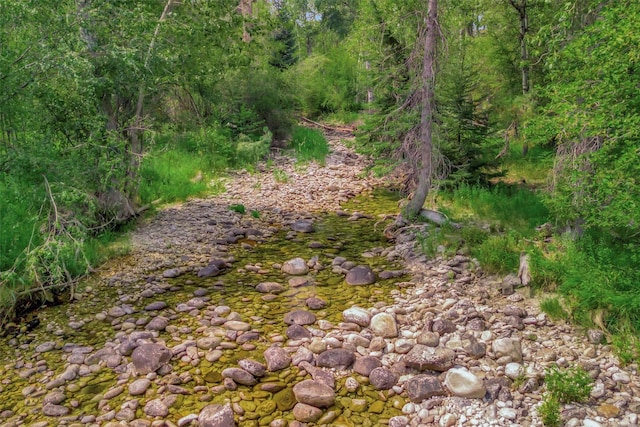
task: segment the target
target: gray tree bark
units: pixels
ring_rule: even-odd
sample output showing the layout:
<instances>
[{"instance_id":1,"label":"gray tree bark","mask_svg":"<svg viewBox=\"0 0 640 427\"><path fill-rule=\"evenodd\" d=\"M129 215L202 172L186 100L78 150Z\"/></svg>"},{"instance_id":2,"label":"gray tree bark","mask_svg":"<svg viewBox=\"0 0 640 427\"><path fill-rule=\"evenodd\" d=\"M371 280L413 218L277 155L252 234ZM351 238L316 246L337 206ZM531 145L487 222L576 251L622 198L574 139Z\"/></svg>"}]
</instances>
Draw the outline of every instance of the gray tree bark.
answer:
<instances>
[{"instance_id":1,"label":"gray tree bark","mask_svg":"<svg viewBox=\"0 0 640 427\"><path fill-rule=\"evenodd\" d=\"M421 77L422 89L422 106L420 128L420 164L418 174L418 183L415 192L406 209L406 215L410 218L418 215L424 204L431 187L433 174L433 143L432 138L435 107L435 74L437 38L437 0L427 0L428 5L427 26Z\"/></svg>"}]
</instances>

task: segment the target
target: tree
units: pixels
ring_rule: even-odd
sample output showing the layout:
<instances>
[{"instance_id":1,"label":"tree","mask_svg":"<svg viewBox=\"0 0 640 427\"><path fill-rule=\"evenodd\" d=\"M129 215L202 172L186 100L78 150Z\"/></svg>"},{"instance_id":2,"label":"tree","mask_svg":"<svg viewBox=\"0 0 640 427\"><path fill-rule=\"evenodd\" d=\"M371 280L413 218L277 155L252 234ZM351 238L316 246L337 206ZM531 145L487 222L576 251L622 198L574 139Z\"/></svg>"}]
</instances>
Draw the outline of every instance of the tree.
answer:
<instances>
[{"instance_id":1,"label":"tree","mask_svg":"<svg viewBox=\"0 0 640 427\"><path fill-rule=\"evenodd\" d=\"M413 196L406 208L406 215L411 218L417 216L422 208L430 190L434 173L433 156L433 129L435 109L436 50L438 37L437 0L428 0L428 11L426 23L423 60L422 58L421 89L420 93L421 103L421 112L419 130L419 165L414 167L418 180L417 187ZM409 133L407 142L413 143L413 133Z\"/></svg>"}]
</instances>

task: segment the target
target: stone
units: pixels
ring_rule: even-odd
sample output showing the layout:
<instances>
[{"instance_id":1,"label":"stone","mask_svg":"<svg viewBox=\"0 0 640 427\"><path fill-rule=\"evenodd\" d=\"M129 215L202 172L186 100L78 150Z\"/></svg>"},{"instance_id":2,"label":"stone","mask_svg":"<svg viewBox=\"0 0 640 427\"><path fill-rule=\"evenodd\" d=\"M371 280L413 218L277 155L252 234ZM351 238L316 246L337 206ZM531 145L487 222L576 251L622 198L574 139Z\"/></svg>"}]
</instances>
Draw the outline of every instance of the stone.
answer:
<instances>
[{"instance_id":1,"label":"stone","mask_svg":"<svg viewBox=\"0 0 640 427\"><path fill-rule=\"evenodd\" d=\"M419 403L426 399L429 399L436 396L443 396L447 394L441 383L436 376L421 374L422 375L417 375L409 379L405 384L405 390L409 398L412 402Z\"/></svg>"},{"instance_id":2,"label":"stone","mask_svg":"<svg viewBox=\"0 0 640 427\"><path fill-rule=\"evenodd\" d=\"M398 379L396 375L390 370L384 367L377 367L370 372L369 379L371 385L378 390L388 390L392 388L396 385Z\"/></svg>"},{"instance_id":3,"label":"stone","mask_svg":"<svg viewBox=\"0 0 640 427\"><path fill-rule=\"evenodd\" d=\"M306 347L300 346L296 351L292 357L292 363L296 366L303 362L307 362L311 363L314 359L314 353Z\"/></svg>"},{"instance_id":4,"label":"stone","mask_svg":"<svg viewBox=\"0 0 640 427\"><path fill-rule=\"evenodd\" d=\"M282 292L286 289L281 284L274 282L261 282L263 283L259 283L256 287L256 290L261 293L272 293L277 294Z\"/></svg>"},{"instance_id":5,"label":"stone","mask_svg":"<svg viewBox=\"0 0 640 427\"><path fill-rule=\"evenodd\" d=\"M492 345L492 349L494 353L497 360L502 360L505 364L511 362L522 362L522 352L520 340L516 339L506 338L500 338L493 341Z\"/></svg>"},{"instance_id":6,"label":"stone","mask_svg":"<svg viewBox=\"0 0 640 427\"><path fill-rule=\"evenodd\" d=\"M386 338L393 338L397 337L398 333L397 325L395 318L391 314L385 313L378 313L371 318L370 328L375 335L380 336Z\"/></svg>"},{"instance_id":7,"label":"stone","mask_svg":"<svg viewBox=\"0 0 640 427\"><path fill-rule=\"evenodd\" d=\"M165 278L175 278L181 275L182 273L182 271L181 270L177 268L172 268L174 269L170 269L163 271L162 276Z\"/></svg>"},{"instance_id":8,"label":"stone","mask_svg":"<svg viewBox=\"0 0 640 427\"><path fill-rule=\"evenodd\" d=\"M305 380L293 386L293 392L297 401L309 405L316 407L329 407L335 402L335 393L333 389L326 385L314 380Z\"/></svg>"},{"instance_id":9,"label":"stone","mask_svg":"<svg viewBox=\"0 0 640 427\"><path fill-rule=\"evenodd\" d=\"M292 409L295 405L297 403L295 395L292 388L288 387L279 391L274 394L273 399L277 406L278 410L283 411L287 411Z\"/></svg>"},{"instance_id":10,"label":"stone","mask_svg":"<svg viewBox=\"0 0 640 427\"><path fill-rule=\"evenodd\" d=\"M43 399L43 405L51 404L58 405L65 401L66 397L65 394L60 391L55 390L57 391L52 391L46 395Z\"/></svg>"},{"instance_id":11,"label":"stone","mask_svg":"<svg viewBox=\"0 0 640 427\"><path fill-rule=\"evenodd\" d=\"M134 350L131 356L133 364L138 374L144 375L145 374L156 371L170 360L172 356L171 350L161 344L153 343L147 343L139 346Z\"/></svg>"},{"instance_id":12,"label":"stone","mask_svg":"<svg viewBox=\"0 0 640 427\"><path fill-rule=\"evenodd\" d=\"M596 412L601 416L607 418L615 418L619 416L620 412L620 408L612 404L605 404L607 403L599 405L596 409Z\"/></svg>"},{"instance_id":13,"label":"stone","mask_svg":"<svg viewBox=\"0 0 640 427\"><path fill-rule=\"evenodd\" d=\"M407 367L420 371L429 370L443 372L453 367L455 358L456 356L454 351L450 349L441 347L435 348L424 346L425 345L416 344L409 353L406 354L403 359Z\"/></svg>"},{"instance_id":14,"label":"stone","mask_svg":"<svg viewBox=\"0 0 640 427\"><path fill-rule=\"evenodd\" d=\"M303 326L298 325L294 324L287 328L286 332L286 336L290 339L295 340L306 339L311 338L311 333Z\"/></svg>"},{"instance_id":15,"label":"stone","mask_svg":"<svg viewBox=\"0 0 640 427\"><path fill-rule=\"evenodd\" d=\"M295 419L301 422L307 423L316 421L321 418L323 412L322 409L307 404L301 403L297 403L293 409L293 415Z\"/></svg>"},{"instance_id":16,"label":"stone","mask_svg":"<svg viewBox=\"0 0 640 427\"><path fill-rule=\"evenodd\" d=\"M389 419L389 427L405 427L409 424L409 420L408 417L404 416L395 416Z\"/></svg>"},{"instance_id":17,"label":"stone","mask_svg":"<svg viewBox=\"0 0 640 427\"><path fill-rule=\"evenodd\" d=\"M523 318L527 317L527 313L526 310L518 306L513 305L509 305L503 308L503 314L506 316L514 316L518 317Z\"/></svg>"},{"instance_id":18,"label":"stone","mask_svg":"<svg viewBox=\"0 0 640 427\"><path fill-rule=\"evenodd\" d=\"M258 361L251 359L243 359L238 361L238 365L243 369L251 374L256 377L263 377L266 373L266 366Z\"/></svg>"},{"instance_id":19,"label":"stone","mask_svg":"<svg viewBox=\"0 0 640 427\"><path fill-rule=\"evenodd\" d=\"M303 258L295 258L284 262L281 269L283 273L295 276L304 275L309 272L309 268Z\"/></svg>"},{"instance_id":20,"label":"stone","mask_svg":"<svg viewBox=\"0 0 640 427\"><path fill-rule=\"evenodd\" d=\"M310 280L308 277L296 276L289 279L288 282L291 287L295 288L309 285L310 284Z\"/></svg>"},{"instance_id":21,"label":"stone","mask_svg":"<svg viewBox=\"0 0 640 427\"><path fill-rule=\"evenodd\" d=\"M430 331L423 331L417 336L416 340L417 344L425 345L431 347L436 347L439 345L440 337L438 333Z\"/></svg>"},{"instance_id":22,"label":"stone","mask_svg":"<svg viewBox=\"0 0 640 427\"><path fill-rule=\"evenodd\" d=\"M349 270L346 275L345 280L348 285L369 285L375 283L376 279L376 276L372 269L368 266L363 265L359 265Z\"/></svg>"},{"instance_id":23,"label":"stone","mask_svg":"<svg viewBox=\"0 0 640 427\"><path fill-rule=\"evenodd\" d=\"M362 327L368 327L371 321L371 315L368 310L358 307L352 307L343 311L343 318L345 322L349 322L354 323Z\"/></svg>"},{"instance_id":24,"label":"stone","mask_svg":"<svg viewBox=\"0 0 640 427\"><path fill-rule=\"evenodd\" d=\"M70 409L64 406L59 405L51 403L46 403L43 407L42 411L44 415L54 417L60 417L68 415L70 413Z\"/></svg>"},{"instance_id":25,"label":"stone","mask_svg":"<svg viewBox=\"0 0 640 427\"><path fill-rule=\"evenodd\" d=\"M250 373L244 369L238 368L227 368L222 371L222 376L225 378L231 378L235 383L250 386L255 385L257 382L256 378Z\"/></svg>"},{"instance_id":26,"label":"stone","mask_svg":"<svg viewBox=\"0 0 640 427\"><path fill-rule=\"evenodd\" d=\"M453 395L468 398L484 398L486 391L482 380L466 369L462 368L452 368L447 371L445 378L444 384L450 391Z\"/></svg>"},{"instance_id":27,"label":"stone","mask_svg":"<svg viewBox=\"0 0 640 427\"><path fill-rule=\"evenodd\" d=\"M450 320L446 319L434 319L433 323L431 328L432 332L438 333L441 336L447 333L452 333L456 331L456 327L454 323Z\"/></svg>"},{"instance_id":28,"label":"stone","mask_svg":"<svg viewBox=\"0 0 640 427\"><path fill-rule=\"evenodd\" d=\"M168 306L166 302L162 301L155 301L145 306L144 310L147 311L154 311L161 310L167 307Z\"/></svg>"},{"instance_id":29,"label":"stone","mask_svg":"<svg viewBox=\"0 0 640 427\"><path fill-rule=\"evenodd\" d=\"M288 325L296 324L297 325L309 325L315 323L317 317L312 313L308 311L304 310L295 310L288 313L284 316L284 322Z\"/></svg>"},{"instance_id":30,"label":"stone","mask_svg":"<svg viewBox=\"0 0 640 427\"><path fill-rule=\"evenodd\" d=\"M211 404L204 407L200 412L198 416L198 423L199 427L235 427L236 425L233 411L230 405Z\"/></svg>"},{"instance_id":31,"label":"stone","mask_svg":"<svg viewBox=\"0 0 640 427\"><path fill-rule=\"evenodd\" d=\"M197 276L201 278L213 277L217 276L221 274L221 268L219 267L223 267L218 263L219 262L213 261L206 266L198 271Z\"/></svg>"},{"instance_id":32,"label":"stone","mask_svg":"<svg viewBox=\"0 0 640 427\"><path fill-rule=\"evenodd\" d=\"M287 368L291 363L291 359L289 355L282 347L273 346L264 351L264 355L267 366L267 370L271 372L278 371Z\"/></svg>"},{"instance_id":33,"label":"stone","mask_svg":"<svg viewBox=\"0 0 640 427\"><path fill-rule=\"evenodd\" d=\"M147 415L153 417L166 417L169 412L167 405L160 399L153 399L146 403L144 407L143 412Z\"/></svg>"},{"instance_id":34,"label":"stone","mask_svg":"<svg viewBox=\"0 0 640 427\"><path fill-rule=\"evenodd\" d=\"M356 359L356 360L353 366L353 370L357 373L364 376L368 377L373 370L383 365L377 357L367 356Z\"/></svg>"},{"instance_id":35,"label":"stone","mask_svg":"<svg viewBox=\"0 0 640 427\"><path fill-rule=\"evenodd\" d=\"M157 316L150 320L145 326L145 329L151 331L164 331L169 324L169 319L166 318L161 316Z\"/></svg>"},{"instance_id":36,"label":"stone","mask_svg":"<svg viewBox=\"0 0 640 427\"><path fill-rule=\"evenodd\" d=\"M593 344L600 344L604 342L605 340L605 336L603 331L596 329L589 329L587 332L587 337L589 342Z\"/></svg>"},{"instance_id":37,"label":"stone","mask_svg":"<svg viewBox=\"0 0 640 427\"><path fill-rule=\"evenodd\" d=\"M314 231L313 222L309 220L297 220L291 225L291 229L294 231L301 233L311 233Z\"/></svg>"},{"instance_id":38,"label":"stone","mask_svg":"<svg viewBox=\"0 0 640 427\"><path fill-rule=\"evenodd\" d=\"M317 359L317 366L322 367L334 368L339 369L347 369L354 363L355 359L355 355L350 351L345 349L339 348L334 349L330 349L318 354Z\"/></svg>"},{"instance_id":39,"label":"stone","mask_svg":"<svg viewBox=\"0 0 640 427\"><path fill-rule=\"evenodd\" d=\"M150 380L146 378L140 378L131 383L128 387L129 393L132 396L142 395L146 393L147 390L151 384Z\"/></svg>"},{"instance_id":40,"label":"stone","mask_svg":"<svg viewBox=\"0 0 640 427\"><path fill-rule=\"evenodd\" d=\"M505 376L513 380L524 375L525 373L525 369L523 365L519 363L515 362L510 362L505 365Z\"/></svg>"},{"instance_id":41,"label":"stone","mask_svg":"<svg viewBox=\"0 0 640 427\"><path fill-rule=\"evenodd\" d=\"M317 297L310 297L305 300L307 307L313 310L319 310L324 308L327 306L327 302Z\"/></svg>"}]
</instances>

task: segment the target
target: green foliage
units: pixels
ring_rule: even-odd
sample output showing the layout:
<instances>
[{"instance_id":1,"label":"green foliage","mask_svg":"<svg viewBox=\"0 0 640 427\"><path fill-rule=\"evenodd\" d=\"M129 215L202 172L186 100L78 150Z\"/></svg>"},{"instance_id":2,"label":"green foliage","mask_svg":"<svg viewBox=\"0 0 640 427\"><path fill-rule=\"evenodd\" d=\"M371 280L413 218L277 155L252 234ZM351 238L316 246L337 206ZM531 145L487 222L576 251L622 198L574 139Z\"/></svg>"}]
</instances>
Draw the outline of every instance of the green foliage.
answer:
<instances>
[{"instance_id":1,"label":"green foliage","mask_svg":"<svg viewBox=\"0 0 640 427\"><path fill-rule=\"evenodd\" d=\"M489 237L489 232L480 228L472 226L469 226L461 228L460 233L461 237L464 242L471 247L475 246L480 245L486 241Z\"/></svg>"},{"instance_id":2,"label":"green foliage","mask_svg":"<svg viewBox=\"0 0 640 427\"><path fill-rule=\"evenodd\" d=\"M471 249L471 253L476 257L485 271L489 273L495 273L504 274L518 271L520 250L520 240L517 234L512 232L504 235L492 235L480 245Z\"/></svg>"},{"instance_id":3,"label":"green foliage","mask_svg":"<svg viewBox=\"0 0 640 427\"><path fill-rule=\"evenodd\" d=\"M543 300L540 304L540 309L545 313L553 320L567 320L569 316L561 304L558 298L548 298Z\"/></svg>"},{"instance_id":4,"label":"green foliage","mask_svg":"<svg viewBox=\"0 0 640 427\"><path fill-rule=\"evenodd\" d=\"M289 182L289 177L285 171L281 169L277 168L276 167L273 171L274 178L276 182L281 183L285 183Z\"/></svg>"},{"instance_id":5,"label":"green foliage","mask_svg":"<svg viewBox=\"0 0 640 427\"><path fill-rule=\"evenodd\" d=\"M637 89L640 70L637 51L628 47L640 44L640 35L635 29L640 13L640 5L636 1L608 2L599 13L600 17L548 60L550 83L543 94L549 101L534 123L548 132L547 139L557 138L562 154L553 195L548 204L560 219L569 223L582 222L588 228L608 231L628 242L640 236L640 184L637 179L640 174L637 149L640 138L640 100Z\"/></svg>"},{"instance_id":6,"label":"green foliage","mask_svg":"<svg viewBox=\"0 0 640 427\"><path fill-rule=\"evenodd\" d=\"M419 233L416 237L417 241L421 248L421 252L429 258L434 258L439 255L453 254L458 247L459 243L459 237L454 233L452 228L448 226L441 227L435 227L432 229Z\"/></svg>"},{"instance_id":7,"label":"green foliage","mask_svg":"<svg viewBox=\"0 0 640 427\"><path fill-rule=\"evenodd\" d=\"M547 392L560 403L570 403L574 402L579 403L585 402L589 397L592 387L593 381L589 375L583 368L576 366L561 370L556 364L545 371L545 381L547 388Z\"/></svg>"},{"instance_id":8,"label":"green foliage","mask_svg":"<svg viewBox=\"0 0 640 427\"><path fill-rule=\"evenodd\" d=\"M563 424L562 417L561 419L560 403L553 395L547 394L538 408L538 413L542 421L544 426L549 427L561 427Z\"/></svg>"},{"instance_id":9,"label":"green foliage","mask_svg":"<svg viewBox=\"0 0 640 427\"><path fill-rule=\"evenodd\" d=\"M242 214L244 214L246 213L246 209L244 205L240 204L229 205L229 210Z\"/></svg>"},{"instance_id":10,"label":"green foliage","mask_svg":"<svg viewBox=\"0 0 640 427\"><path fill-rule=\"evenodd\" d=\"M329 152L329 148L328 143L321 131L300 126L295 126L291 143L291 144L295 151L298 162L304 162L315 161L324 166L326 156Z\"/></svg>"}]
</instances>

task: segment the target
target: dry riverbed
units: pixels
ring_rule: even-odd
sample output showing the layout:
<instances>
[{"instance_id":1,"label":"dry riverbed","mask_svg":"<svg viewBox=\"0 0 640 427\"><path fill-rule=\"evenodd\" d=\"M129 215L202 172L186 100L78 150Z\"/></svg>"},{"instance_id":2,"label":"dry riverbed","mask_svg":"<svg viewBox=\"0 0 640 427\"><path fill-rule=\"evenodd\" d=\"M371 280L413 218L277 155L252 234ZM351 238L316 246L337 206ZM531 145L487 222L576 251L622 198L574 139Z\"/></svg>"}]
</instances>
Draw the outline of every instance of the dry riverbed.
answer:
<instances>
[{"instance_id":1,"label":"dry riverbed","mask_svg":"<svg viewBox=\"0 0 640 427\"><path fill-rule=\"evenodd\" d=\"M461 253L452 258L428 260L414 251L416 228L399 235L394 243L383 239L377 214L397 212L396 201L382 197L350 199L384 184L383 180L365 177L366 160L347 149L335 136L326 165L300 165L281 155L257 173L237 173L228 178L224 195L168 207L132 235L132 254L107 264L79 290L75 303L38 312L41 325L33 331L4 339L0 372L0 422L2 426L263 426L542 426L537 409L545 392L544 373L549 366L584 366L595 382L588 402L563 406L566 426L632 426L638 423L640 387L636 365L622 367L597 331L582 332L566 324L551 321L524 292L502 295L502 278L486 276L474 260ZM242 204L246 214L230 211L229 206Z\"/></svg>"}]
</instances>

